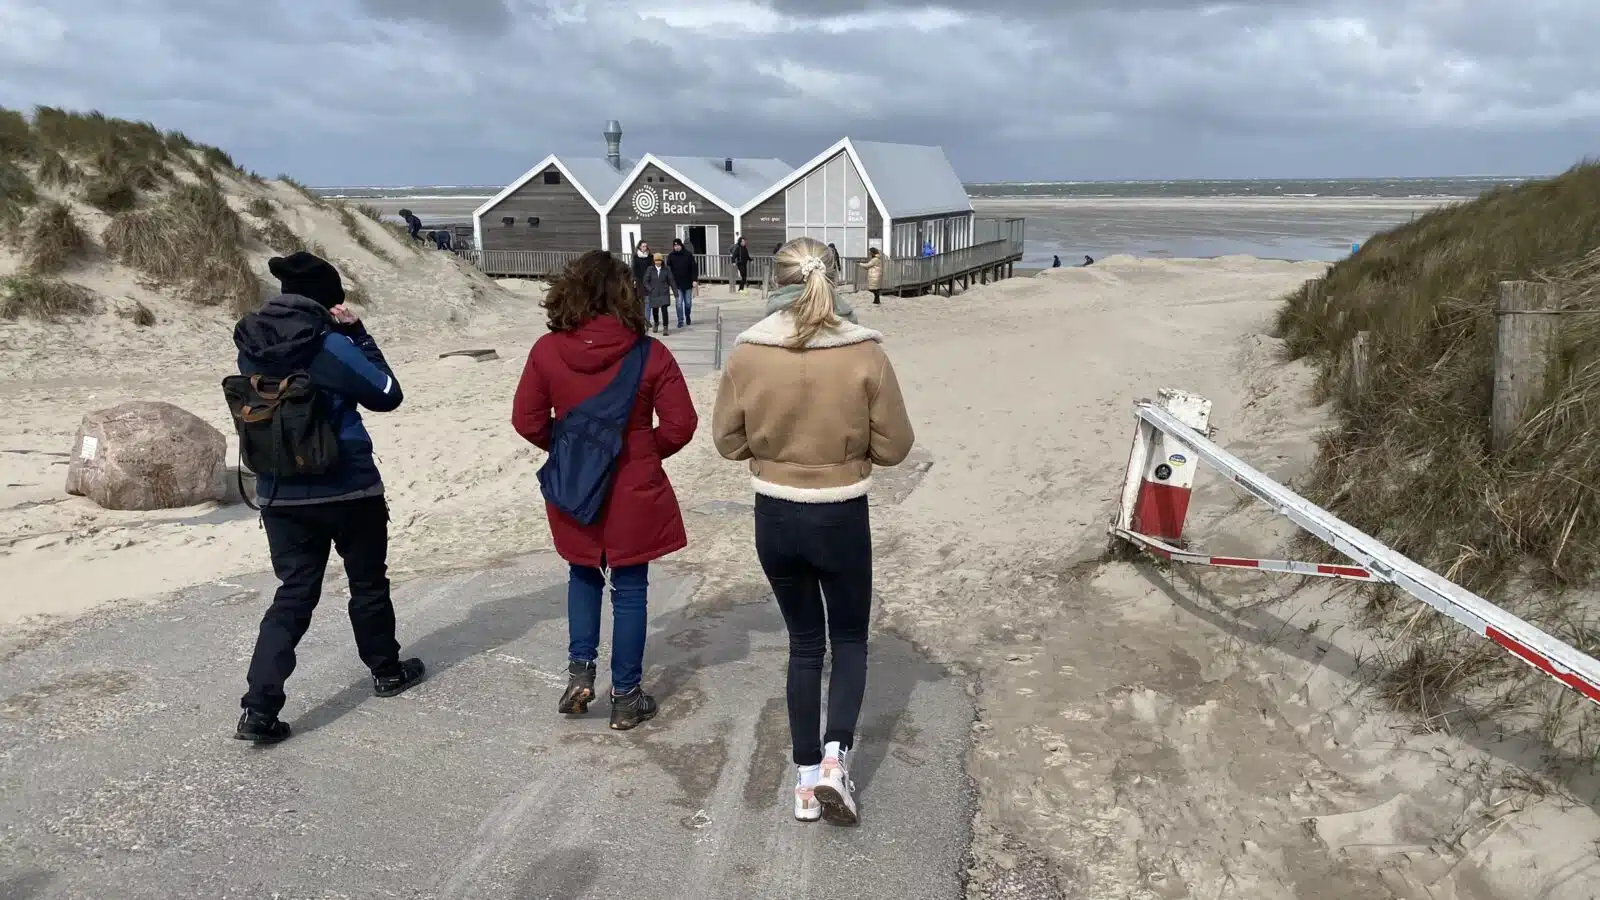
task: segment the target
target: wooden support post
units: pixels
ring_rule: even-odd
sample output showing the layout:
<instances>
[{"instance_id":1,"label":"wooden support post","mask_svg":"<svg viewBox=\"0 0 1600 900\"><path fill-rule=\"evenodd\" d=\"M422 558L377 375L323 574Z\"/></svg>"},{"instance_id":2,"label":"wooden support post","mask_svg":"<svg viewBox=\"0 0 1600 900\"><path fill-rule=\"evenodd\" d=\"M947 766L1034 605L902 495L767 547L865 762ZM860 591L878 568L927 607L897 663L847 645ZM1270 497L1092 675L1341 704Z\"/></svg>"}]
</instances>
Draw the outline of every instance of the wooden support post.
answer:
<instances>
[{"instance_id":1,"label":"wooden support post","mask_svg":"<svg viewBox=\"0 0 1600 900\"><path fill-rule=\"evenodd\" d=\"M1369 332L1363 331L1356 333L1350 342L1349 372L1347 402L1353 405L1360 402L1367 394L1370 388L1370 379Z\"/></svg>"},{"instance_id":2,"label":"wooden support post","mask_svg":"<svg viewBox=\"0 0 1600 900\"><path fill-rule=\"evenodd\" d=\"M1559 323L1560 296L1554 284L1529 282L1500 282L1496 312L1497 322L1491 421L1491 449L1498 453L1506 449L1532 406L1544 395L1548 367L1555 354Z\"/></svg>"}]
</instances>

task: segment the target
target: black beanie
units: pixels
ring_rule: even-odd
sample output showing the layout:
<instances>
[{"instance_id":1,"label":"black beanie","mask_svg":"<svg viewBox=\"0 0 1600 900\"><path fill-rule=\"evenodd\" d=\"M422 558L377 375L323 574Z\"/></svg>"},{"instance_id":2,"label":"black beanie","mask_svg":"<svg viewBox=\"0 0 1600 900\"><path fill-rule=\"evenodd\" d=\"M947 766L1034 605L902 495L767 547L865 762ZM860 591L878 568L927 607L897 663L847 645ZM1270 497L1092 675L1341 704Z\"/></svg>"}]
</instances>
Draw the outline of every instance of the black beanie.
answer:
<instances>
[{"instance_id":1,"label":"black beanie","mask_svg":"<svg viewBox=\"0 0 1600 900\"><path fill-rule=\"evenodd\" d=\"M282 292L306 297L329 309L344 302L345 294L338 271L326 261L306 251L298 251L286 257L275 257L269 260L268 266L271 274L279 280Z\"/></svg>"}]
</instances>

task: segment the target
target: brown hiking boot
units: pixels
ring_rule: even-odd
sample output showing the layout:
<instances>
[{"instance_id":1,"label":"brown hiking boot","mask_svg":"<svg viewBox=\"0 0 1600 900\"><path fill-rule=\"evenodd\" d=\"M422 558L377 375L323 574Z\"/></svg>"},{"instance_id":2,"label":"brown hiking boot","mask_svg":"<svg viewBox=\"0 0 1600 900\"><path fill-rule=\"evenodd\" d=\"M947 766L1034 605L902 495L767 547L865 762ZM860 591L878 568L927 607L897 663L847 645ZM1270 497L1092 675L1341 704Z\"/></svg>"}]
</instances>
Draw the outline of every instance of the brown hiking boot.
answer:
<instances>
[{"instance_id":1,"label":"brown hiking boot","mask_svg":"<svg viewBox=\"0 0 1600 900\"><path fill-rule=\"evenodd\" d=\"M610 718L610 727L615 730L629 730L654 717L659 709L655 701L650 695L644 693L641 688L636 687L624 695L611 694L612 708Z\"/></svg>"},{"instance_id":2,"label":"brown hiking boot","mask_svg":"<svg viewBox=\"0 0 1600 900\"><path fill-rule=\"evenodd\" d=\"M594 686L596 677L596 668L593 662L570 661L569 666L569 683L558 704L558 712L564 715L582 715L586 713L589 705L595 698Z\"/></svg>"}]
</instances>

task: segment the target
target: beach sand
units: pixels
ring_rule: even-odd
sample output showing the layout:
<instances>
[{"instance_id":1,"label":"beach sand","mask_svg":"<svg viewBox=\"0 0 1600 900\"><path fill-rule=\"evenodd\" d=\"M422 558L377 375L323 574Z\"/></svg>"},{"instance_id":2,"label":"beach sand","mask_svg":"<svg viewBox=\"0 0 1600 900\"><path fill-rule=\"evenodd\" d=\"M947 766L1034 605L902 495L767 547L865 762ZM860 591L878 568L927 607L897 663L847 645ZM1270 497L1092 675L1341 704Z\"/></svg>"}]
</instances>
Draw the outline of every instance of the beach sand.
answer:
<instances>
[{"instance_id":1,"label":"beach sand","mask_svg":"<svg viewBox=\"0 0 1600 900\"><path fill-rule=\"evenodd\" d=\"M1350 600L1263 576L1172 570L1105 559L1105 529L1127 456L1133 400L1170 385L1210 397L1221 443L1291 484L1311 460L1323 413L1307 404L1308 370L1282 363L1267 329L1278 298L1323 266L1231 257L1201 261L1109 257L1086 269L1062 269L943 296L860 306L861 323L883 331L917 428L918 446L904 467L878 473L875 496L904 498L875 514L877 627L905 636L946 665L980 677L980 715L969 765L980 791L969 896L1165 898L1593 898L1597 881L1595 790L1558 791L1520 774L1540 750L1529 737L1490 742L1429 732L1376 708L1356 679L1371 641L1346 624ZM123 399L169 399L229 432L216 385L234 358L222 320L197 317L169 328L4 326L0 336L0 391L11 413L0 427L0 647L102 604L134 604L161 592L267 568L264 538L249 510L211 506L156 514L107 512L61 490L79 416ZM541 455L509 429L510 398L528 348L543 330L538 283L483 284L440 269L438 288L388 284L368 318L408 395L400 411L367 416L393 508L391 559L396 577L479 566L550 546L535 474ZM705 429L717 387L716 375L694 365L689 381L703 429L667 467L686 514L691 546L671 560L708 573L699 595L762 583L747 516L695 515L695 510L750 502L748 473L716 456ZM1283 554L1290 530L1203 471L1198 479L1190 535L1220 552ZM760 300L704 297L700 322L718 298L730 323L754 319ZM437 359L441 351L494 346L500 358L482 363ZM450 260L425 255L393 277L423 279Z\"/></svg>"}]
</instances>

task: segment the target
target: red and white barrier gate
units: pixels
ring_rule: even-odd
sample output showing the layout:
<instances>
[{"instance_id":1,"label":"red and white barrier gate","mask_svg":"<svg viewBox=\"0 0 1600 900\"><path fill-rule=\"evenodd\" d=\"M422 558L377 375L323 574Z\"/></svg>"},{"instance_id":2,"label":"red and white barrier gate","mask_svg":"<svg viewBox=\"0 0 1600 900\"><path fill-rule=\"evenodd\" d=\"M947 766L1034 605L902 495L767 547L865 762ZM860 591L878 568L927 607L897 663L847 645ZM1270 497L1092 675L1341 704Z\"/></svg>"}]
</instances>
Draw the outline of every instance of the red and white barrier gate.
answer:
<instances>
[{"instance_id":1,"label":"red and white barrier gate","mask_svg":"<svg viewBox=\"0 0 1600 900\"><path fill-rule=\"evenodd\" d=\"M1111 536L1174 562L1235 568L1248 568L1302 575L1393 584L1594 702L1600 703L1600 662L1407 558L1262 474L1209 439L1209 400L1181 391L1162 389L1156 401L1142 400L1136 404L1137 423L1118 514L1110 529ZM1352 560L1356 565L1332 565L1293 561L1210 556L1182 546L1182 529L1196 465L1203 459L1226 478Z\"/></svg>"}]
</instances>

